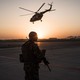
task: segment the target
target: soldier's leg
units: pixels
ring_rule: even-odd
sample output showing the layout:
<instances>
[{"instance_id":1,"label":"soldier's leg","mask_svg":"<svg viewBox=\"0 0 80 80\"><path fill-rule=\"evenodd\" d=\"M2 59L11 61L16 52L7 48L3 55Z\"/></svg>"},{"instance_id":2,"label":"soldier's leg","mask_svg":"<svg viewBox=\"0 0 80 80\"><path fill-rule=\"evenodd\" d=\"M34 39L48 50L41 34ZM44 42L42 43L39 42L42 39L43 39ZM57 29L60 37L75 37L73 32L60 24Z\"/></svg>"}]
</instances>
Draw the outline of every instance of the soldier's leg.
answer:
<instances>
[{"instance_id":1,"label":"soldier's leg","mask_svg":"<svg viewBox=\"0 0 80 80\"><path fill-rule=\"evenodd\" d=\"M39 70L37 69L32 68L34 69L25 71L25 80L39 80Z\"/></svg>"},{"instance_id":2,"label":"soldier's leg","mask_svg":"<svg viewBox=\"0 0 80 80\"><path fill-rule=\"evenodd\" d=\"M32 71L28 70L26 70L25 73L25 80L34 80L33 77Z\"/></svg>"},{"instance_id":3,"label":"soldier's leg","mask_svg":"<svg viewBox=\"0 0 80 80\"><path fill-rule=\"evenodd\" d=\"M33 80L39 80L39 66L37 65L33 65L32 74Z\"/></svg>"},{"instance_id":4,"label":"soldier's leg","mask_svg":"<svg viewBox=\"0 0 80 80\"><path fill-rule=\"evenodd\" d=\"M25 65L24 67L25 75L25 80L33 80L32 77L32 72L31 74L32 68L33 67L29 65Z\"/></svg>"},{"instance_id":5,"label":"soldier's leg","mask_svg":"<svg viewBox=\"0 0 80 80\"><path fill-rule=\"evenodd\" d=\"M24 70L25 70L25 80L39 80L39 67L38 67L34 65L28 66L28 64Z\"/></svg>"},{"instance_id":6,"label":"soldier's leg","mask_svg":"<svg viewBox=\"0 0 80 80\"><path fill-rule=\"evenodd\" d=\"M29 77L27 71L25 71L25 80L29 80Z\"/></svg>"},{"instance_id":7,"label":"soldier's leg","mask_svg":"<svg viewBox=\"0 0 80 80\"><path fill-rule=\"evenodd\" d=\"M39 80L39 69L35 69L33 76L34 76L34 80Z\"/></svg>"}]
</instances>

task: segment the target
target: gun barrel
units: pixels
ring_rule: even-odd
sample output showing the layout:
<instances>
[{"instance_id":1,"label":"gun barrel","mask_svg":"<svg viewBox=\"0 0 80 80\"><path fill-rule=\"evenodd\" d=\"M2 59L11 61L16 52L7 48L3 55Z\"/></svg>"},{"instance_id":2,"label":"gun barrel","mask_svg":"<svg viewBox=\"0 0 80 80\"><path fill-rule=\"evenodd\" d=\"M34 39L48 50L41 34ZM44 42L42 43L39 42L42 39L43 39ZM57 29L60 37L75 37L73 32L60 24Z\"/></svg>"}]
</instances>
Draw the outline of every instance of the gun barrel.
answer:
<instances>
[{"instance_id":1,"label":"gun barrel","mask_svg":"<svg viewBox=\"0 0 80 80\"><path fill-rule=\"evenodd\" d=\"M48 68L51 73L51 70L49 66L49 62L47 61L45 57L44 57L44 60L43 61L44 63ZM46 49L42 50L42 52L44 55L45 56L45 54L46 50L44 50Z\"/></svg>"},{"instance_id":2,"label":"gun barrel","mask_svg":"<svg viewBox=\"0 0 80 80\"><path fill-rule=\"evenodd\" d=\"M48 64L47 66L48 68L51 73L51 70Z\"/></svg>"}]
</instances>

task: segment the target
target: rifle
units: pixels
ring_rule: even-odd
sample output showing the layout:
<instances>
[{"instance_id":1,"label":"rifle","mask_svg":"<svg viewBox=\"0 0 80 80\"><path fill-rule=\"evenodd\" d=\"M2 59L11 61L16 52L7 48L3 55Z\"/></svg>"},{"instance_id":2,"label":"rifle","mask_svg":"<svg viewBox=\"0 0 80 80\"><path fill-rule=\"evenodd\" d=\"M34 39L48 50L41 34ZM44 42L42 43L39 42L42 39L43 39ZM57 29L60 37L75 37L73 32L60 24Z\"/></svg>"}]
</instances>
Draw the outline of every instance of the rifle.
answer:
<instances>
[{"instance_id":1,"label":"rifle","mask_svg":"<svg viewBox=\"0 0 80 80\"><path fill-rule=\"evenodd\" d=\"M48 68L51 73L51 70L49 66L50 65L46 65Z\"/></svg>"},{"instance_id":2,"label":"rifle","mask_svg":"<svg viewBox=\"0 0 80 80\"><path fill-rule=\"evenodd\" d=\"M43 59L44 64L48 67L48 68L51 73L51 69L50 69L48 60L44 57ZM42 50L43 56L45 56L45 54L46 50L44 50L46 49Z\"/></svg>"}]
</instances>

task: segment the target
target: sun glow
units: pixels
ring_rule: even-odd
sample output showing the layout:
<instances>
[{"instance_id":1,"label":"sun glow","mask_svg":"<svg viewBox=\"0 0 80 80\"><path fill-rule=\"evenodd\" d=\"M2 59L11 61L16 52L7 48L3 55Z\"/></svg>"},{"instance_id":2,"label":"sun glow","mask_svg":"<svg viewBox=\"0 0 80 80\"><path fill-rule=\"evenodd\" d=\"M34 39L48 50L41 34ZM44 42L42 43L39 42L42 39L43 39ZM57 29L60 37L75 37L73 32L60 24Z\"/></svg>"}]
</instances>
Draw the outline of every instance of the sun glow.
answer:
<instances>
[{"instance_id":1,"label":"sun glow","mask_svg":"<svg viewBox=\"0 0 80 80\"><path fill-rule=\"evenodd\" d=\"M46 25L42 23L43 24L39 23L36 22L33 26L33 23L29 31L29 32L34 31L38 34L38 39L42 39L46 38L47 33L47 29L45 30L46 27L44 27L48 25Z\"/></svg>"},{"instance_id":2,"label":"sun glow","mask_svg":"<svg viewBox=\"0 0 80 80\"><path fill-rule=\"evenodd\" d=\"M44 38L44 36L42 32L37 32L38 36L39 40L40 39Z\"/></svg>"},{"instance_id":3,"label":"sun glow","mask_svg":"<svg viewBox=\"0 0 80 80\"><path fill-rule=\"evenodd\" d=\"M38 30L36 31L38 35L39 40L40 39L44 38L44 33L42 31Z\"/></svg>"}]
</instances>

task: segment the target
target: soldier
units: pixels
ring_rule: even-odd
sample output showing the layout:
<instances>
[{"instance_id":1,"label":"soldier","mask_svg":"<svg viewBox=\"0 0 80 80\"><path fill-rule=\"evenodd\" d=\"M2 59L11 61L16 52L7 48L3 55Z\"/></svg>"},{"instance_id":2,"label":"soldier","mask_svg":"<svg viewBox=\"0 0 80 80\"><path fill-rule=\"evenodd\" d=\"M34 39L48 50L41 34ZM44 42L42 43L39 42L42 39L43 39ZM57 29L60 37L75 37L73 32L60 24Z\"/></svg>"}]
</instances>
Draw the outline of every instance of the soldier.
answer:
<instances>
[{"instance_id":1,"label":"soldier","mask_svg":"<svg viewBox=\"0 0 80 80\"><path fill-rule=\"evenodd\" d=\"M22 53L24 62L24 66L25 76L25 80L39 80L39 62L40 64L43 60L45 63L45 64L49 64L49 63L44 56L43 52L45 52L45 50L43 50L41 51L38 46L39 45L35 44L35 40L36 42L38 38L37 35L37 33L35 32L30 32L29 36L29 40L27 41L23 44L21 50L22 48Z\"/></svg>"}]
</instances>

